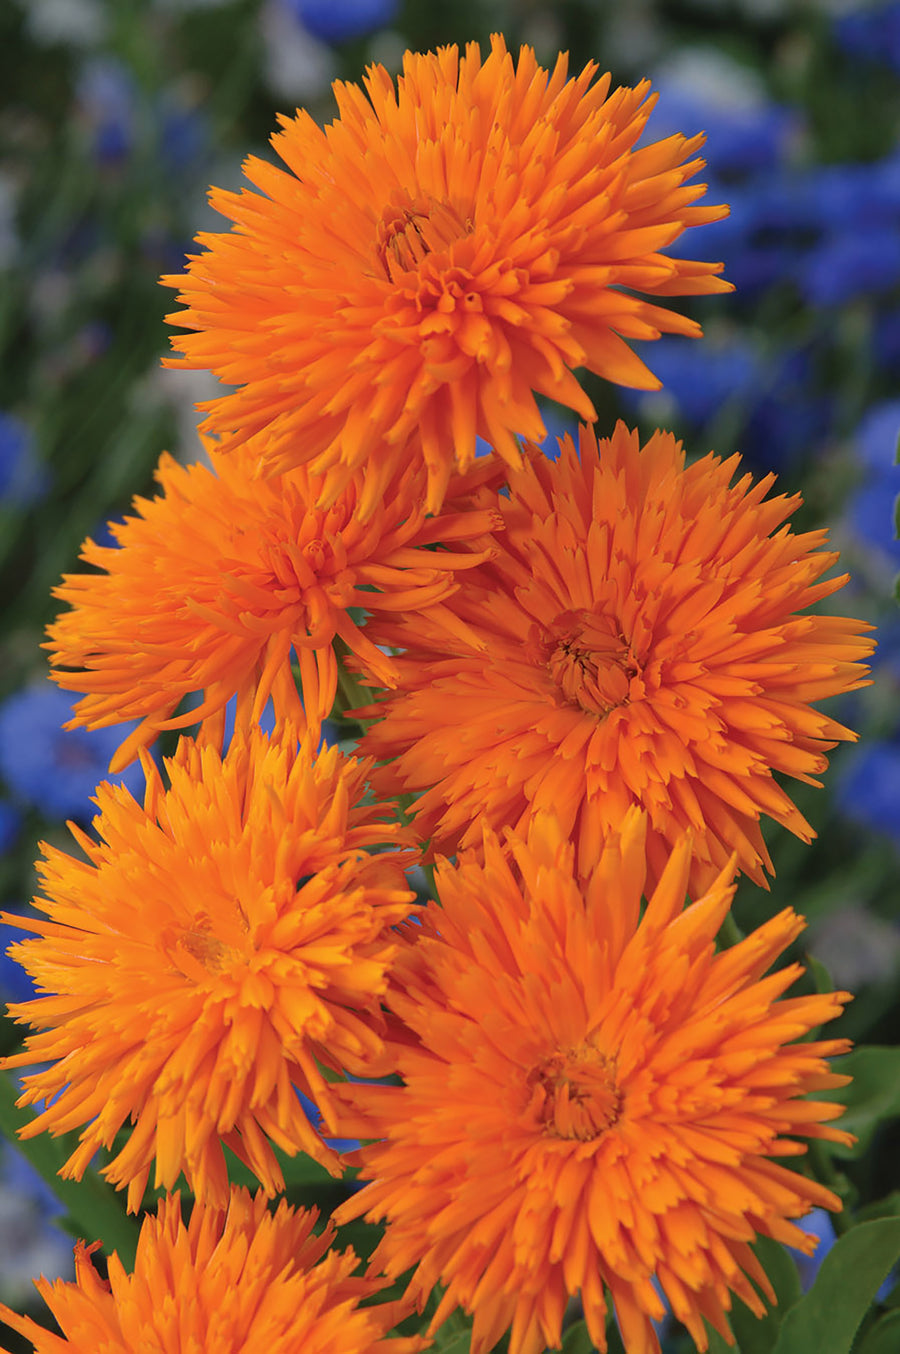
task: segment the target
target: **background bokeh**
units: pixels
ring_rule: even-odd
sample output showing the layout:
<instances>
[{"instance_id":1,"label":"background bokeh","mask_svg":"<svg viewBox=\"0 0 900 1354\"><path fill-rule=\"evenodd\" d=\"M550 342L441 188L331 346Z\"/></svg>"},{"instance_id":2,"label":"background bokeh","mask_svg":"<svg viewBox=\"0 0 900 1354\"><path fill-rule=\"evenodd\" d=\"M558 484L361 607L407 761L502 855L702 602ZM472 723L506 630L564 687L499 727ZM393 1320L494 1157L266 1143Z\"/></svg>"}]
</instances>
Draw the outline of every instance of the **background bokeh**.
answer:
<instances>
[{"instance_id":1,"label":"background bokeh","mask_svg":"<svg viewBox=\"0 0 900 1354\"><path fill-rule=\"evenodd\" d=\"M648 138L706 130L709 200L731 202L729 220L693 231L680 251L723 261L737 292L695 303L705 339L663 338L642 353L665 387L655 395L588 384L605 431L616 417L677 430L692 451L740 452L755 475L775 471L782 489L804 493L797 526L828 526L853 578L830 605L879 624L874 685L830 711L861 732L859 745L837 750L823 790L799 788L798 803L820 833L812 848L767 828L778 875L769 896L742 885L737 917L753 924L789 902L810 919L805 945L857 997L835 1031L869 1043L896 1044L900 1019L900 625L893 594L900 553L894 530L900 394L900 3L810 0L454 0L0 0L0 595L0 894L7 910L27 911L38 838L63 843L65 818L90 821L92 793L122 732L63 732L69 701L48 682L39 644L54 607L50 589L75 564L80 543L152 488L152 468L164 447L188 461L199 454L194 403L216 392L212 377L160 369L173 293L158 287L159 274L179 271L195 232L221 226L205 201L209 183L236 188L246 153L266 154L277 113L303 105L324 121L333 116L332 79L357 79L370 60L398 70L404 49L487 39L492 29L533 46L545 64L568 48L574 70L593 59L620 84L650 77L660 96ZM0 1145L0 1299L28 1305L31 1274L69 1272L72 1246L54 1222L55 1203L12 1146ZM900 1188L900 1128L883 1125L865 1156L848 1169L858 1203L875 1202ZM0 1003L30 996L26 975L1 953L15 934L7 925L0 936ZM3 1018L0 1045L9 1051L20 1034ZM560 410L547 416L554 433L571 426Z\"/></svg>"}]
</instances>

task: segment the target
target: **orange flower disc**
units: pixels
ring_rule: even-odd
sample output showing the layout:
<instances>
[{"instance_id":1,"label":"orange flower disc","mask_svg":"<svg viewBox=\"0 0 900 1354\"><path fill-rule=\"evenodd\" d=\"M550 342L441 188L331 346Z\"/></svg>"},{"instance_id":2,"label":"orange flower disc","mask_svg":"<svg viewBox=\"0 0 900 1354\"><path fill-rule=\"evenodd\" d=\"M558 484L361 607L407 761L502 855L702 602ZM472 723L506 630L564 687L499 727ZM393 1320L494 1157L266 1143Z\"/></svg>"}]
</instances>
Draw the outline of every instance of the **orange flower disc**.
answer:
<instances>
[{"instance_id":1,"label":"orange flower disc","mask_svg":"<svg viewBox=\"0 0 900 1354\"><path fill-rule=\"evenodd\" d=\"M495 512L448 512L437 519L425 517L423 477L410 469L397 481L376 516L360 521L356 486L348 485L327 510L314 506L322 484L304 467L267 479L258 477L256 463L239 453L226 457L211 451L212 471L199 463L185 468L164 454L156 474L164 493L152 500L135 499L135 514L113 528L119 548L86 542L81 557L92 571L68 575L53 593L72 607L48 628L53 678L64 689L87 693L77 704L72 724L96 727L134 719L142 721L119 749L110 769L120 770L163 729L205 723L204 735L220 745L227 701L234 695L251 722L256 722L271 694L276 715L316 731L333 706L338 678L335 639L364 661L375 683L392 685L396 678L392 662L372 644L351 614L351 608L408 612L435 605L455 590L455 571L477 563L481 555L429 548L478 535L500 520ZM173 713L186 696L203 690L203 704L177 716ZM293 654L299 662L302 704L290 665ZM490 471L487 461L469 478L483 481ZM456 481L454 492L467 490L469 481Z\"/></svg>"},{"instance_id":2,"label":"orange flower disc","mask_svg":"<svg viewBox=\"0 0 900 1354\"><path fill-rule=\"evenodd\" d=\"M61 1336L0 1304L1 1318L33 1343L36 1354L156 1354L163 1351L214 1350L218 1354L293 1354L302 1349L305 1354L414 1354L423 1341L385 1338L392 1325L405 1314L396 1301L362 1307L360 1302L377 1294L381 1284L351 1275L359 1262L352 1249L335 1252L333 1224L317 1237L312 1232L318 1210L292 1210L283 1200L272 1214L263 1196L232 1187L225 1212L197 1202L185 1227L178 1193L162 1199L157 1216L147 1215L143 1221L133 1273L128 1273L115 1252L108 1260L109 1280L102 1280L90 1257L99 1244L75 1244L75 1282L38 1280L35 1285L59 1325Z\"/></svg>"},{"instance_id":3,"label":"orange flower disc","mask_svg":"<svg viewBox=\"0 0 900 1354\"><path fill-rule=\"evenodd\" d=\"M388 1223L371 1266L394 1278L416 1265L409 1293L422 1303L437 1283L445 1289L430 1330L434 1331L458 1304L474 1315L472 1354L483 1354L510 1328L510 1354L534 1354L559 1345L566 1302L579 1292L591 1338L605 1352L607 1286L628 1354L660 1354L652 1321L665 1315L655 1280L701 1350L708 1348L704 1317L727 1338L732 1292L760 1316L765 1308L749 1280L775 1298L750 1245L760 1234L810 1253L816 1241L793 1223L816 1205L837 1210L841 1202L822 1185L772 1160L804 1153L803 1138L853 1141L828 1123L843 1107L806 1096L847 1082L825 1060L848 1049L844 1040L791 1043L840 1013L846 992L779 1000L803 970L797 963L762 976L803 927L802 919L787 908L731 949L716 953L715 940L733 895L728 868L694 904L683 910L690 860L689 842L678 843L641 918L646 818L633 809L583 877L574 872L574 849L551 814L534 819L527 844L512 836L512 861L488 829L481 860L466 852L456 869L442 862L436 875L442 906L429 905L419 943L403 953L390 1003L413 1035L396 1056L404 1085L342 1087L341 1130L370 1140L359 1155L365 1188L339 1207L338 1223L360 1214Z\"/></svg>"},{"instance_id":4,"label":"orange flower disc","mask_svg":"<svg viewBox=\"0 0 900 1354\"><path fill-rule=\"evenodd\" d=\"M706 186L688 183L704 165L694 155L704 138L675 136L635 150L653 105L648 82L612 91L593 63L569 80L564 54L549 73L524 46L515 65L502 38L494 35L486 61L473 42L461 58L455 45L424 55L407 52L397 89L384 67L370 66L362 88L340 82L334 86L340 117L323 131L305 111L286 119L271 142L290 172L251 156L243 168L258 192L212 191L212 205L235 224L229 233L202 234L186 275L166 278L185 307L170 320L190 332L172 341L183 355L170 364L210 370L238 389L209 403L205 429L223 438L223 447L251 438L267 460L329 469L325 503L354 472L366 467L366 516L389 469L413 456L428 466L428 510L438 510L454 461L465 468L474 458L477 434L484 436L511 465L519 464L517 433L539 442L545 433L533 393L540 392L593 420L594 408L572 373L580 366L620 384L651 389L660 385L623 339L656 339L662 331L698 336L699 325L634 293L661 297L731 290L716 274L722 265L671 258L665 252L687 228L723 218L725 206L694 206Z\"/></svg>"},{"instance_id":5,"label":"orange flower disc","mask_svg":"<svg viewBox=\"0 0 900 1354\"><path fill-rule=\"evenodd\" d=\"M45 894L34 901L47 919L4 918L38 935L10 948L45 996L9 1007L16 1020L37 1030L2 1066L50 1065L25 1077L20 1105L45 1103L22 1136L81 1129L79 1144L62 1173L79 1179L98 1148L112 1149L118 1131L130 1120L134 1128L102 1172L118 1187L127 1186L129 1209L138 1209L155 1159L155 1185L171 1189L182 1170L197 1197L224 1204L228 1187L222 1143L244 1160L271 1195L284 1186L271 1143L292 1154L302 1150L337 1175L341 1161L307 1120L297 1090L316 1100L327 1122L330 1094L319 1064L361 1075L385 1075L381 997L399 939L391 928L408 915L414 896L405 885L404 829L383 820L390 809L362 804L369 766L329 748L317 756L310 738L298 747L289 726L281 739L236 734L225 757L184 737L166 766L170 789L146 756L148 783L144 807L122 788L99 786L93 838L71 827L87 861L46 845L39 869ZM369 855L370 846L395 848Z\"/></svg>"},{"instance_id":6,"label":"orange flower disc","mask_svg":"<svg viewBox=\"0 0 900 1354\"><path fill-rule=\"evenodd\" d=\"M784 524L800 499L766 495L775 478L732 480L739 458L707 456L689 466L671 433L655 433L644 446L620 423L608 441L583 428L579 456L568 437L555 464L538 455L511 476L509 498L494 498L507 528L496 539L497 557L466 575L466 584L446 605L458 623L452 633L435 618L377 624L372 638L405 648L397 690L360 713L377 719L362 742L365 751L390 760L375 780L383 793L423 792L413 806L420 835L446 854L480 843L482 821L524 832L531 814L550 807L588 855L634 803L648 811L650 875L657 878L675 841L688 829L693 835L692 895L705 887L735 851L742 870L760 884L771 865L758 821L765 814L807 841L814 831L773 777L774 771L813 784L827 764L824 752L853 733L813 708L811 703L865 685L863 659L873 650L866 623L802 611L842 586L847 576L821 580L838 555L822 550L824 530L795 535Z\"/></svg>"}]
</instances>

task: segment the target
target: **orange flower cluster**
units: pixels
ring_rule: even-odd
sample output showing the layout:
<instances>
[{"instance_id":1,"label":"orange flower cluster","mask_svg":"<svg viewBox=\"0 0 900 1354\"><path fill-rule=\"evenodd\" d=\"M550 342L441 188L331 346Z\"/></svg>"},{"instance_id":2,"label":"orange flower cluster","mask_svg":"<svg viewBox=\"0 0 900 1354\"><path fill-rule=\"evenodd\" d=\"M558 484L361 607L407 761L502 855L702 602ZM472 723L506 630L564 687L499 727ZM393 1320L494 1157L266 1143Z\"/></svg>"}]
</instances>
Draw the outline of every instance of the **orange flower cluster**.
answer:
<instances>
[{"instance_id":1,"label":"orange flower cluster","mask_svg":"<svg viewBox=\"0 0 900 1354\"><path fill-rule=\"evenodd\" d=\"M848 1045L807 1036L840 1013L848 993L785 998L800 966L770 970L804 925L787 909L729 948L718 942L739 870L760 884L770 868L761 819L813 836L777 776L816 784L831 746L854 735L814 706L865 682L868 626L817 608L841 583L822 531L794 534L786 524L797 503L711 454L690 464L672 435L582 431L553 464L531 443L544 435L537 395L595 417L574 370L637 386L654 380L625 341L699 332L695 324L645 298L727 290L718 266L668 255L684 229L717 219L726 209L697 205L698 138L639 145L652 104L646 87L612 90L591 64L574 79L494 40L484 61L476 46L407 57L398 86L377 66L361 88L336 85L340 117L324 131L300 113L272 141L290 173L250 159L251 191L213 196L234 229L203 238L181 287L182 365L207 367L236 389L208 409L207 466L160 461L160 497L138 500L110 548L90 543L56 593L70 607L48 630L54 680L81 696L73 722L90 727L139 719L113 766L140 755L148 780L144 802L102 784L93 836L73 828L82 857L45 846L35 936L12 947L42 994L11 1009L33 1032L3 1066L31 1071L20 1104L41 1107L24 1132L80 1133L63 1173L79 1178L99 1150L105 1175L138 1211L149 1184L169 1192L183 1175L197 1201L187 1230L172 1195L145 1224L133 1276L113 1258L105 1285L80 1247L75 1285L41 1286L64 1336L11 1321L43 1350L203 1347L406 1354L424 1343L385 1338L397 1319L442 1287L430 1333L459 1305L472 1316L474 1354L509 1332L510 1354L559 1346L566 1303L579 1294L592 1340L605 1351L608 1297L630 1354L657 1354L663 1299L704 1351L707 1321L727 1339L733 1294L759 1313L774 1293L750 1246L757 1235L810 1249L795 1220L837 1196L777 1159L803 1155L807 1139L846 1142L822 1093L845 1082L826 1062ZM311 1219L264 1207L285 1186L276 1151L307 1154L336 1175L345 1162L308 1119L301 1095L317 1102L327 1134L359 1136L363 1187L335 1216L385 1222L366 1280L310 1233ZM319 745L324 720L357 701L363 761ZM437 900L416 911L404 871L438 851ZM407 1307L358 1303L410 1269ZM255 1201L230 1185L225 1147L261 1182ZM163 730L183 735L161 773L146 750ZM235 731L226 747L226 705L235 700ZM271 699L275 732L257 727Z\"/></svg>"},{"instance_id":2,"label":"orange flower cluster","mask_svg":"<svg viewBox=\"0 0 900 1354\"><path fill-rule=\"evenodd\" d=\"M39 1280L37 1287L62 1331L62 1337L0 1304L0 1317L34 1344L36 1354L97 1354L146 1354L150 1351L207 1350L230 1354L264 1351L271 1354L412 1354L423 1346L421 1340L384 1338L402 1311L397 1303L362 1306L383 1285L351 1276L358 1259L352 1250L333 1251L333 1226L314 1236L317 1210L293 1211L282 1201L274 1215L267 1210L264 1197L232 1188L225 1211L197 1202L185 1227L178 1194L164 1199L157 1216L147 1216L142 1227L133 1274L127 1273L115 1252L108 1261L109 1280L102 1280L90 1259L96 1246L75 1245L76 1282Z\"/></svg>"}]
</instances>

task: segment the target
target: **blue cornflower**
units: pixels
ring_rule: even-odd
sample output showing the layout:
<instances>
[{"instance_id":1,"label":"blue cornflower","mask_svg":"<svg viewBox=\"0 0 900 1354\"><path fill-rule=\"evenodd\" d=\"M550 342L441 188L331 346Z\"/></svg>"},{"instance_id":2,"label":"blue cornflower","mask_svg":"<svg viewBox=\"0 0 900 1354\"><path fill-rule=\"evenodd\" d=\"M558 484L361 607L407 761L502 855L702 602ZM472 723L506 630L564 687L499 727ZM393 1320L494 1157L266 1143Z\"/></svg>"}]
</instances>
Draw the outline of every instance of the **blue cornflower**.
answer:
<instances>
[{"instance_id":1,"label":"blue cornflower","mask_svg":"<svg viewBox=\"0 0 900 1354\"><path fill-rule=\"evenodd\" d=\"M18 808L7 800L0 798L0 856L4 855L16 841L21 827L22 816Z\"/></svg>"},{"instance_id":2,"label":"blue cornflower","mask_svg":"<svg viewBox=\"0 0 900 1354\"><path fill-rule=\"evenodd\" d=\"M0 772L14 795L52 820L72 819L88 821L95 811L89 800L99 782L106 779L126 785L136 796L142 792L143 775L137 764L118 776L108 776L108 765L122 738L124 727L66 730L61 726L72 717L71 696L48 683L25 688L8 697L0 707Z\"/></svg>"},{"instance_id":3,"label":"blue cornflower","mask_svg":"<svg viewBox=\"0 0 900 1354\"><path fill-rule=\"evenodd\" d=\"M675 133L690 134L703 129L706 139L702 152L711 175L717 178L733 179L768 170L781 163L797 130L798 113L762 97L726 103L701 96L676 79L672 80L663 75L657 84L660 97L651 122L652 140Z\"/></svg>"},{"instance_id":4,"label":"blue cornflower","mask_svg":"<svg viewBox=\"0 0 900 1354\"><path fill-rule=\"evenodd\" d=\"M672 398L682 419L699 427L706 423L729 401L748 402L761 379L761 362L746 340L736 337L718 345L710 343L698 354L696 347L677 337L664 337L655 342L651 358L652 368L663 384L663 391L649 393L623 389L620 393L624 403L632 407L651 409L661 396Z\"/></svg>"},{"instance_id":5,"label":"blue cornflower","mask_svg":"<svg viewBox=\"0 0 900 1354\"><path fill-rule=\"evenodd\" d=\"M833 398L821 393L815 372L814 351L807 346L778 353L766 371L758 400L749 413L742 447L748 459L762 469L780 471L826 440L833 422Z\"/></svg>"},{"instance_id":6,"label":"blue cornflower","mask_svg":"<svg viewBox=\"0 0 900 1354\"><path fill-rule=\"evenodd\" d=\"M877 473L892 472L896 467L900 438L900 398L881 402L871 407L867 412L857 430L854 440L854 444L859 460L870 470ZM900 491L900 476L896 476L897 488Z\"/></svg>"},{"instance_id":7,"label":"blue cornflower","mask_svg":"<svg viewBox=\"0 0 900 1354\"><path fill-rule=\"evenodd\" d=\"M302 1105L307 1118L315 1130L322 1135L323 1125L322 1116L318 1107L313 1101L300 1091L295 1091ZM323 1135L325 1143L339 1153L343 1153L355 1150L360 1146L360 1141L348 1138L327 1137Z\"/></svg>"},{"instance_id":8,"label":"blue cornflower","mask_svg":"<svg viewBox=\"0 0 900 1354\"><path fill-rule=\"evenodd\" d=\"M42 497L48 487L49 477L46 470L35 458L31 431L21 419L4 411L0 411L0 501L11 506L25 507Z\"/></svg>"},{"instance_id":9,"label":"blue cornflower","mask_svg":"<svg viewBox=\"0 0 900 1354\"><path fill-rule=\"evenodd\" d=\"M389 25L396 18L399 8L399 0L285 0L286 7L312 36L328 44L336 44L355 38L364 36Z\"/></svg>"},{"instance_id":10,"label":"blue cornflower","mask_svg":"<svg viewBox=\"0 0 900 1354\"><path fill-rule=\"evenodd\" d=\"M800 275L800 285L808 304L815 306L839 306L859 296L877 295L900 285L900 224L881 224L877 222L827 235L812 251Z\"/></svg>"},{"instance_id":11,"label":"blue cornflower","mask_svg":"<svg viewBox=\"0 0 900 1354\"><path fill-rule=\"evenodd\" d=\"M896 306L877 315L874 322L872 337L872 348L876 362L886 371L894 372L900 365L900 309Z\"/></svg>"},{"instance_id":12,"label":"blue cornflower","mask_svg":"<svg viewBox=\"0 0 900 1354\"><path fill-rule=\"evenodd\" d=\"M870 61L885 64L900 72L900 3L892 1L840 16L835 20L833 30L836 40L848 55Z\"/></svg>"},{"instance_id":13,"label":"blue cornflower","mask_svg":"<svg viewBox=\"0 0 900 1354\"><path fill-rule=\"evenodd\" d=\"M7 922L0 922L0 1007L7 1003L31 1001L36 995L35 986L30 976L22 966L7 953L8 947L27 938L29 933ZM22 915L32 910L26 908L6 906L5 911Z\"/></svg>"},{"instance_id":14,"label":"blue cornflower","mask_svg":"<svg viewBox=\"0 0 900 1354\"><path fill-rule=\"evenodd\" d=\"M69 1280L73 1277L73 1254L71 1242L52 1221L63 1211L59 1201L32 1165L12 1143L0 1143L0 1270L4 1298L17 1306L33 1295L33 1275L39 1273L52 1280L58 1277Z\"/></svg>"},{"instance_id":15,"label":"blue cornflower","mask_svg":"<svg viewBox=\"0 0 900 1354\"><path fill-rule=\"evenodd\" d=\"M835 782L835 802L840 812L851 821L863 827L887 835L900 848L900 816L897 809L900 804L900 745L895 741L872 741L857 749L848 756Z\"/></svg>"},{"instance_id":16,"label":"blue cornflower","mask_svg":"<svg viewBox=\"0 0 900 1354\"><path fill-rule=\"evenodd\" d=\"M173 90L165 90L142 109L141 94L128 67L114 58L102 56L89 59L83 65L76 88L77 105L92 136L94 154L99 163L116 165L129 158L134 151L140 134L142 115L150 120L156 149L160 160L169 172L176 176L192 171L208 152L209 134L206 121L196 109L184 105Z\"/></svg>"},{"instance_id":17,"label":"blue cornflower","mask_svg":"<svg viewBox=\"0 0 900 1354\"><path fill-rule=\"evenodd\" d=\"M861 547L876 560L879 556L887 568L894 570L900 565L900 544L896 537L896 502L900 488L900 468L896 463L900 422L900 400L883 402L871 408L860 425L855 440L857 454L866 472L864 481L851 497L846 509L845 522Z\"/></svg>"},{"instance_id":18,"label":"blue cornflower","mask_svg":"<svg viewBox=\"0 0 900 1354\"><path fill-rule=\"evenodd\" d=\"M100 56L88 59L83 65L76 84L76 97L77 105L92 136L94 155L101 164L118 163L131 153L136 136L136 112L137 94L132 75L124 63L110 57Z\"/></svg>"}]
</instances>

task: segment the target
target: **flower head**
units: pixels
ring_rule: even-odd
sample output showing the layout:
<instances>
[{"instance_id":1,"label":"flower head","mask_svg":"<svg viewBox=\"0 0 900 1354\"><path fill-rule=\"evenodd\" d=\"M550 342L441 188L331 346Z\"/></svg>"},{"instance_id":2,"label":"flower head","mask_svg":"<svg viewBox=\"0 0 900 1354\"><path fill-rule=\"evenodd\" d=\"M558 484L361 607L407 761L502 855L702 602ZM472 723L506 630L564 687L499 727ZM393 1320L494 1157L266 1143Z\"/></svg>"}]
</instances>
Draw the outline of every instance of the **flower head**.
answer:
<instances>
[{"instance_id":1,"label":"flower head","mask_svg":"<svg viewBox=\"0 0 900 1354\"><path fill-rule=\"evenodd\" d=\"M78 1178L99 1147L110 1149L126 1120L135 1126L103 1172L118 1188L127 1184L129 1208L137 1209L155 1159L155 1184L171 1189L182 1170L195 1194L222 1203L227 1190L223 1143L247 1163L271 1194L284 1186L271 1142L291 1154L301 1149L337 1174L339 1159L312 1128L297 1092L313 1098L327 1121L331 1096L320 1065L361 1075L383 1075L381 999L398 939L390 928L408 914L413 896L405 887L406 852L367 853L367 847L402 843L403 829L383 821L384 810L362 803L368 766L329 748L316 758L312 739L297 746L288 726L280 739L237 733L225 757L184 738L167 766L168 790L147 757L148 787L143 808L126 791L101 784L97 792L96 840L73 828L87 861L46 845L40 871L45 895L34 902L46 919L18 919L23 928L38 935L11 948L43 995L10 1008L17 1021L37 1030L3 1066L50 1065L24 1078L23 1105L47 1101L24 1135L81 1129L80 1144L66 1163L65 1174Z\"/></svg>"},{"instance_id":2,"label":"flower head","mask_svg":"<svg viewBox=\"0 0 900 1354\"><path fill-rule=\"evenodd\" d=\"M174 341L184 355L172 364L207 369L238 389L209 404L205 427L228 445L251 438L261 457L275 463L310 461L327 472L324 502L360 467L375 481L412 457L428 467L428 510L438 509L453 465L470 465L480 434L512 465L519 464L518 434L540 442L544 428L533 394L539 392L593 419L594 409L572 372L580 366L616 383L652 388L659 384L623 339L656 339L662 331L698 335L697 324L638 295L666 296L729 290L715 275L722 265L671 258L664 252L688 227L722 218L727 208L693 205L705 186L688 183L704 164L693 156L703 139L677 136L635 150L652 108L648 82L611 91L609 75L594 81L594 63L570 80L564 55L548 73L524 46L515 65L500 36L483 62L477 44L406 56L397 89L384 67L370 66L363 89L339 82L334 86L340 117L323 131L306 112L284 119L272 143L290 173L251 156L244 171L258 192L212 192L212 205L235 223L230 233L200 235L204 252L192 258L186 276L167 278L186 308L170 318L191 333Z\"/></svg>"},{"instance_id":3,"label":"flower head","mask_svg":"<svg viewBox=\"0 0 900 1354\"><path fill-rule=\"evenodd\" d=\"M511 477L509 499L496 499L506 530L496 538L497 557L467 574L466 587L446 604L459 624L453 633L427 618L376 627L381 642L405 647L397 691L361 713L377 717L364 741L364 750L393 760L379 772L381 790L424 791L414 806L419 832L444 852L480 843L482 821L523 832L532 814L552 807L584 853L618 824L631 803L648 811L651 877L657 877L673 844L686 829L693 833L692 893L704 887L735 851L741 869L761 884L770 862L758 821L765 814L808 841L813 830L772 775L777 772L811 783L826 766L825 751L852 733L813 708L810 702L864 685L863 659L873 647L863 622L801 611L839 588L846 578L820 579L838 556L822 550L824 531L794 535L784 524L800 499L765 496L775 477L731 483L739 458L706 457L686 467L682 448L669 433L655 433L643 448L621 423L608 441L582 429L579 455L568 438L555 465L537 456Z\"/></svg>"},{"instance_id":4,"label":"flower head","mask_svg":"<svg viewBox=\"0 0 900 1354\"><path fill-rule=\"evenodd\" d=\"M133 1273L128 1273L115 1252L108 1260L109 1280L101 1279L90 1258L97 1245L75 1244L75 1282L38 1280L36 1286L61 1329L61 1337L0 1304L2 1319L34 1343L36 1354L93 1354L101 1348L109 1354L149 1354L203 1348L226 1354L255 1350L276 1354L400 1354L410 1354L421 1346L421 1341L384 1338L399 1316L397 1302L361 1306L383 1286L352 1274L359 1261L352 1250L331 1250L335 1230L330 1224L320 1236L312 1234L317 1210L292 1210L283 1200L272 1214L263 1196L232 1187L225 1212L197 1201L185 1226L178 1193L162 1199L157 1216L147 1215L143 1221Z\"/></svg>"},{"instance_id":5,"label":"flower head","mask_svg":"<svg viewBox=\"0 0 900 1354\"><path fill-rule=\"evenodd\" d=\"M271 694L276 716L316 730L332 708L338 680L336 639L363 660L376 682L391 686L396 678L391 660L370 642L351 614L352 608L412 612L441 601L455 589L455 570L477 564L479 555L430 548L484 532L497 514L471 511L426 518L421 477L410 469L396 481L376 516L360 521L356 486L347 486L327 510L314 506L322 484L304 467L264 480L240 452L228 457L212 453L212 471L199 463L185 468L164 454L156 475L164 493L153 500L135 499L135 514L113 529L119 548L86 542L81 558L95 569L66 576L54 594L72 607L48 628L53 677L64 689L86 693L76 708L74 723L94 728L137 717L141 722L115 754L112 769L125 765L164 728L181 728L206 720L206 735L220 740L227 702L233 695L256 722ZM495 472L487 465L456 483L458 493ZM180 714L173 713L185 696L204 692L203 704ZM302 704L291 666L293 654L299 663Z\"/></svg>"},{"instance_id":6,"label":"flower head","mask_svg":"<svg viewBox=\"0 0 900 1354\"><path fill-rule=\"evenodd\" d=\"M847 1049L846 1040L789 1043L839 1014L847 993L778 1000L803 970L797 963L762 976L802 928L802 920L788 908L731 949L716 953L715 939L733 896L729 868L685 911L690 843L678 843L641 918L646 819L635 809L579 878L572 846L551 814L534 819L527 843L512 836L510 854L486 831L482 864L470 853L436 874L442 906L430 905L419 942L404 954L390 1002L414 1036L397 1054L403 1085L345 1087L342 1129L375 1140L361 1150L361 1176L371 1182L337 1211L338 1222L361 1213L388 1226L371 1262L393 1278L417 1264L410 1291L421 1301L438 1282L445 1288L432 1330L459 1304L474 1315L473 1354L481 1354L511 1327L510 1354L534 1354L559 1343L566 1301L579 1290L592 1340L606 1350L604 1286L611 1294L628 1354L659 1354L652 1322L665 1313L654 1280L701 1350L707 1346L703 1317L725 1334L732 1291L760 1315L764 1309L747 1276L775 1297L750 1245L761 1234L810 1252L816 1242L793 1223L816 1205L837 1209L840 1201L823 1186L771 1160L804 1152L798 1137L853 1141L827 1124L842 1108L805 1095L846 1083L824 1060Z\"/></svg>"}]
</instances>

